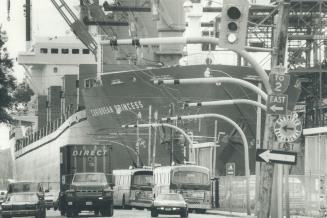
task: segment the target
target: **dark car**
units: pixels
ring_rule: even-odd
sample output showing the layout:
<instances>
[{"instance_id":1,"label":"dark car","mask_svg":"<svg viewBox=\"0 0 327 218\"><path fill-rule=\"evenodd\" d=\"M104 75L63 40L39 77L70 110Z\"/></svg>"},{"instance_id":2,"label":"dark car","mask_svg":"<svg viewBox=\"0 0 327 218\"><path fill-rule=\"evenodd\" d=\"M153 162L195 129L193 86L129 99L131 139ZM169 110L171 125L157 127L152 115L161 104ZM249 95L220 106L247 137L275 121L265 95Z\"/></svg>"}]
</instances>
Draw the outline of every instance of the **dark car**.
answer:
<instances>
[{"instance_id":1,"label":"dark car","mask_svg":"<svg viewBox=\"0 0 327 218\"><path fill-rule=\"evenodd\" d=\"M58 192L57 192L54 190L47 190L46 189L44 198L46 207L49 211L50 208L54 208L54 210L57 210L58 206Z\"/></svg>"},{"instance_id":2,"label":"dark car","mask_svg":"<svg viewBox=\"0 0 327 218\"><path fill-rule=\"evenodd\" d=\"M34 216L37 218L45 218L46 216L46 211L45 207L44 202L35 192L20 192L18 193L12 193L11 195L7 196L6 200L2 203L1 208L2 206L2 217L5 218L15 217Z\"/></svg>"},{"instance_id":3,"label":"dark car","mask_svg":"<svg viewBox=\"0 0 327 218\"><path fill-rule=\"evenodd\" d=\"M42 184L37 182L23 181L19 181L17 182L13 182L8 185L7 192L7 196L10 196L11 194L23 192L29 192L36 193L40 198L44 198L44 192Z\"/></svg>"},{"instance_id":4,"label":"dark car","mask_svg":"<svg viewBox=\"0 0 327 218\"><path fill-rule=\"evenodd\" d=\"M187 204L181 194L173 193L169 193L167 194L159 194L155 199L152 204L151 209L151 217L158 217L158 214L178 214L182 217L188 217L188 209Z\"/></svg>"},{"instance_id":5,"label":"dark car","mask_svg":"<svg viewBox=\"0 0 327 218\"><path fill-rule=\"evenodd\" d=\"M5 199L7 191L3 190L0 190L0 206L2 204Z\"/></svg>"}]
</instances>

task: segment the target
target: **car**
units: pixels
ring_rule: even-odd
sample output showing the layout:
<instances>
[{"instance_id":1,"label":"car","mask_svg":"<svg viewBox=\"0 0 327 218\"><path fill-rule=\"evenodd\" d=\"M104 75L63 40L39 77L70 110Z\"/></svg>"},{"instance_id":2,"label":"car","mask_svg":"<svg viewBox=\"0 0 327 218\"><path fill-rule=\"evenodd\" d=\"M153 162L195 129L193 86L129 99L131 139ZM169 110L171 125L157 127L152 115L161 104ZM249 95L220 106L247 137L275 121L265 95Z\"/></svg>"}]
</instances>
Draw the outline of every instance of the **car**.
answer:
<instances>
[{"instance_id":1,"label":"car","mask_svg":"<svg viewBox=\"0 0 327 218\"><path fill-rule=\"evenodd\" d=\"M2 218L18 217L27 216L33 216L37 218L45 218L46 216L46 211L45 207L44 202L37 194L36 192L17 192L7 196L6 200L2 203L1 208L2 206Z\"/></svg>"},{"instance_id":2,"label":"car","mask_svg":"<svg viewBox=\"0 0 327 218\"><path fill-rule=\"evenodd\" d=\"M18 181L16 182L12 182L8 184L7 192L7 196L9 196L14 193L27 192L32 192L37 194L40 198L44 198L44 192L42 184L38 182L22 181Z\"/></svg>"},{"instance_id":3,"label":"car","mask_svg":"<svg viewBox=\"0 0 327 218\"><path fill-rule=\"evenodd\" d=\"M58 192L57 192L53 190L45 190L45 193L44 198L46 207L49 211L50 208L54 208L54 210L57 210L58 208Z\"/></svg>"},{"instance_id":4,"label":"car","mask_svg":"<svg viewBox=\"0 0 327 218\"><path fill-rule=\"evenodd\" d=\"M4 202L6 195L7 191L3 190L0 190L0 205Z\"/></svg>"},{"instance_id":5,"label":"car","mask_svg":"<svg viewBox=\"0 0 327 218\"><path fill-rule=\"evenodd\" d=\"M188 217L188 209L187 204L184 199L182 195L177 193L168 193L166 194L159 194L153 201L151 208L151 217L158 217L158 214L178 214L182 217Z\"/></svg>"}]
</instances>

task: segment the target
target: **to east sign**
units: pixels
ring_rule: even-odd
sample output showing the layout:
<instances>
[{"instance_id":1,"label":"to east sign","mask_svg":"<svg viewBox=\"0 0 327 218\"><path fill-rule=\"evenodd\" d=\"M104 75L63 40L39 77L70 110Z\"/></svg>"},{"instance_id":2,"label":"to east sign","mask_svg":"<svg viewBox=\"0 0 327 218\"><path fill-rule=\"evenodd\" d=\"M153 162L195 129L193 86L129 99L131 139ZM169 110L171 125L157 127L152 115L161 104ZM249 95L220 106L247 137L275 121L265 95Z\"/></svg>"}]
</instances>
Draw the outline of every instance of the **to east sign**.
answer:
<instances>
[{"instance_id":1,"label":"to east sign","mask_svg":"<svg viewBox=\"0 0 327 218\"><path fill-rule=\"evenodd\" d=\"M257 149L256 152L256 161L264 162L269 163L275 163L284 164L295 165L297 160L297 153L295 152L290 152L275 150L261 149Z\"/></svg>"},{"instance_id":2,"label":"to east sign","mask_svg":"<svg viewBox=\"0 0 327 218\"><path fill-rule=\"evenodd\" d=\"M271 73L269 76L269 82L271 86L273 92L278 93L283 93L288 89L290 82L290 75L286 74Z\"/></svg>"},{"instance_id":3,"label":"to east sign","mask_svg":"<svg viewBox=\"0 0 327 218\"><path fill-rule=\"evenodd\" d=\"M270 94L272 95L268 95L267 108L267 113L271 114L280 115L286 114L287 110L288 98L288 96L283 94Z\"/></svg>"}]
</instances>

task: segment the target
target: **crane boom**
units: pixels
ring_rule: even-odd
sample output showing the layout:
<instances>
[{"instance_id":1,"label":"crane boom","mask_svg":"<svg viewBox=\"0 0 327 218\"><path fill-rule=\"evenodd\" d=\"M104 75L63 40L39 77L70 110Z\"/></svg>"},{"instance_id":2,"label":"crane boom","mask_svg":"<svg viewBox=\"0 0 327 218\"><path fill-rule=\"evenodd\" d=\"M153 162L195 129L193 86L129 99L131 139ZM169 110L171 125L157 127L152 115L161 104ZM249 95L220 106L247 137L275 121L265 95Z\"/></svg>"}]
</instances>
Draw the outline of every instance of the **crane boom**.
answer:
<instances>
[{"instance_id":1,"label":"crane boom","mask_svg":"<svg viewBox=\"0 0 327 218\"><path fill-rule=\"evenodd\" d=\"M95 18L95 20L100 21L106 21L106 16L103 10L102 11L102 7L99 6L98 1L82 0L83 3L88 9L90 11L91 17ZM106 35L111 36L116 36L116 35L113 29L109 26L105 26L99 25L100 27Z\"/></svg>"},{"instance_id":2,"label":"crane boom","mask_svg":"<svg viewBox=\"0 0 327 218\"><path fill-rule=\"evenodd\" d=\"M69 7L65 2L64 0L51 0L51 1L63 18L73 31L74 33L90 51L95 55L97 55L97 45L96 41L88 31L87 27L83 24Z\"/></svg>"}]
</instances>

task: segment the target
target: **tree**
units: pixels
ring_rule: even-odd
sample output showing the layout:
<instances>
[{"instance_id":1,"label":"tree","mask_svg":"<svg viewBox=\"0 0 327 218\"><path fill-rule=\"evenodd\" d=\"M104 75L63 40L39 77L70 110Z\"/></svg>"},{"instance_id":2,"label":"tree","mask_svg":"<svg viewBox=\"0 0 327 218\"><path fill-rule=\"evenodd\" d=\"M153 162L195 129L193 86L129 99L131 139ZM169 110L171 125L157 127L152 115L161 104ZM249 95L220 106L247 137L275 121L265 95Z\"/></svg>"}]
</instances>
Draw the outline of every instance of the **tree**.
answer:
<instances>
[{"instance_id":1,"label":"tree","mask_svg":"<svg viewBox=\"0 0 327 218\"><path fill-rule=\"evenodd\" d=\"M15 100L16 103L28 103L31 99L31 98L34 94L33 90L32 90L26 82L26 81L21 82L23 83L18 84L17 88L16 89L13 94L13 96Z\"/></svg>"},{"instance_id":2,"label":"tree","mask_svg":"<svg viewBox=\"0 0 327 218\"><path fill-rule=\"evenodd\" d=\"M13 60L10 58L6 47L4 47L5 44L7 40L7 36L6 32L1 30L1 25L0 28L0 123L11 123L13 120L9 113L10 109L12 109L13 103L14 105L14 100L13 93L16 87L16 83L15 82L16 80L12 74L13 70Z\"/></svg>"}]
</instances>

